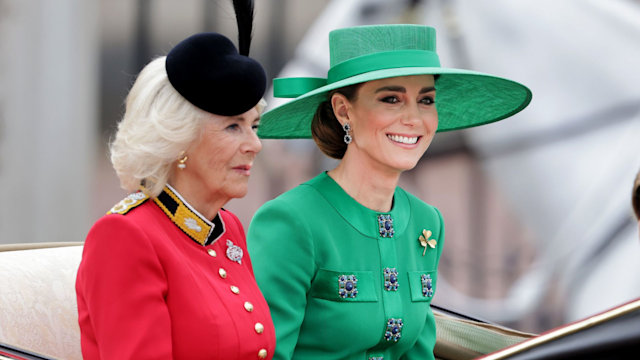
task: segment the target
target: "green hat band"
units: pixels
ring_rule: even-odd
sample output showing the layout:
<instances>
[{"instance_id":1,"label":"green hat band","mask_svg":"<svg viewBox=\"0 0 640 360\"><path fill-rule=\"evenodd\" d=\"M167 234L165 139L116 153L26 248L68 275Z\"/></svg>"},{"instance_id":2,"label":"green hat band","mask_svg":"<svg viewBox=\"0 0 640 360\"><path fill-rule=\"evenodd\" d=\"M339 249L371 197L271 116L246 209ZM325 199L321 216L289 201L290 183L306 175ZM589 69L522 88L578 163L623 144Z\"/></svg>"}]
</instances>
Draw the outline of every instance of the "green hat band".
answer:
<instances>
[{"instance_id":1,"label":"green hat band","mask_svg":"<svg viewBox=\"0 0 640 360\"><path fill-rule=\"evenodd\" d=\"M328 82L329 84L360 74L383 69L387 69L407 67L440 67L439 57L435 52L424 50L398 50L375 53L361 56L351 59L345 61L332 67L328 72Z\"/></svg>"},{"instance_id":2,"label":"green hat band","mask_svg":"<svg viewBox=\"0 0 640 360\"><path fill-rule=\"evenodd\" d=\"M328 81L324 78L308 77L297 77L293 78L275 78L273 81L273 91L274 97L281 98L295 98L301 95L326 85Z\"/></svg>"},{"instance_id":3,"label":"green hat band","mask_svg":"<svg viewBox=\"0 0 640 360\"><path fill-rule=\"evenodd\" d=\"M378 70L408 67L440 67L439 57L435 52L426 50L399 50L374 53L361 56L347 60L331 68L328 72L328 79L309 77L287 78L282 78L274 79L273 87L274 97L289 98L294 98L321 87L330 84L346 79L353 76Z\"/></svg>"}]
</instances>

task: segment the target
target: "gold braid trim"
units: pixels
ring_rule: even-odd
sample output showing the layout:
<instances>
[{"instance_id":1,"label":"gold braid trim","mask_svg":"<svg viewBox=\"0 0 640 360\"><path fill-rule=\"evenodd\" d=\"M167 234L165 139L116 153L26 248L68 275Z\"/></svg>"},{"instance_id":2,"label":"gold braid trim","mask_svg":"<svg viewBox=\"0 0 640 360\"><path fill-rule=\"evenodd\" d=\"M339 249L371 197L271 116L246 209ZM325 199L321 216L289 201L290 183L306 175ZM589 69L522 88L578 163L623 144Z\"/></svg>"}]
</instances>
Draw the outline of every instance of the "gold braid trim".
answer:
<instances>
[{"instance_id":1,"label":"gold braid trim","mask_svg":"<svg viewBox=\"0 0 640 360\"><path fill-rule=\"evenodd\" d=\"M177 205L175 213L172 213L167 204L165 204L160 200L160 196L153 198L153 200L174 223L177 226L190 237L197 242L204 246L213 228L212 224L203 218L200 214L196 212L175 193L166 185L162 192L174 200Z\"/></svg>"},{"instance_id":2,"label":"gold braid trim","mask_svg":"<svg viewBox=\"0 0 640 360\"><path fill-rule=\"evenodd\" d=\"M124 215L132 209L140 205L146 201L150 197L143 192L136 192L130 194L118 203L111 208L106 214L119 214Z\"/></svg>"}]
</instances>

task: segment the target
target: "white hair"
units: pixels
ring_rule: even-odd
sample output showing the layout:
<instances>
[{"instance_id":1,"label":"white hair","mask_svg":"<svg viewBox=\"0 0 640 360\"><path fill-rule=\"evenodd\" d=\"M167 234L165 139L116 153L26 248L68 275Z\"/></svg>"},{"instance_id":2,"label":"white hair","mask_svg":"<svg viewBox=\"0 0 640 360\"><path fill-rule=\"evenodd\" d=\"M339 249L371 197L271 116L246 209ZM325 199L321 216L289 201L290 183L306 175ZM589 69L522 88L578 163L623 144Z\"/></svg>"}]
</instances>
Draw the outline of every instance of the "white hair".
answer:
<instances>
[{"instance_id":1,"label":"white hair","mask_svg":"<svg viewBox=\"0 0 640 360\"><path fill-rule=\"evenodd\" d=\"M155 197L162 191L175 167L175 163L182 155L200 136L204 121L210 114L193 105L175 90L168 79L165 68L166 55L155 59L145 66L138 76L127 97L125 113L119 124L114 138L110 145L111 161L120 181L121 187L130 192L137 191L144 181L144 190L150 197ZM262 98L256 106L260 114L268 104Z\"/></svg>"},{"instance_id":2,"label":"white hair","mask_svg":"<svg viewBox=\"0 0 640 360\"><path fill-rule=\"evenodd\" d=\"M171 173L174 163L199 135L206 112L194 106L180 95L169 82L165 68L165 57L159 57L147 64L138 76L127 97L125 113L119 124L115 137L110 145L111 161L124 189L131 192L138 190L143 180L148 194L153 197L157 196L165 186Z\"/></svg>"}]
</instances>

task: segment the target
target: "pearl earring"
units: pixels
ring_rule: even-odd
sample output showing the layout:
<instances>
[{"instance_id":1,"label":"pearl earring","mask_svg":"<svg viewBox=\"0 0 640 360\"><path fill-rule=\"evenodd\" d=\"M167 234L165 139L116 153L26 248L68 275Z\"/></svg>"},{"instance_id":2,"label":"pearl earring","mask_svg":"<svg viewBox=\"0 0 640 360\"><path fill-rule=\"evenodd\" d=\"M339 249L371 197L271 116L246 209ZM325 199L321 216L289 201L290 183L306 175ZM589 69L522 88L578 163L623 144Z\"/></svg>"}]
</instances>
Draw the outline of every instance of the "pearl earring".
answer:
<instances>
[{"instance_id":1,"label":"pearl earring","mask_svg":"<svg viewBox=\"0 0 640 360\"><path fill-rule=\"evenodd\" d=\"M180 159L179 159L177 167L181 169L185 169L186 167L186 162L188 158L189 157L185 155ZM184 154L184 152L181 153Z\"/></svg>"}]
</instances>

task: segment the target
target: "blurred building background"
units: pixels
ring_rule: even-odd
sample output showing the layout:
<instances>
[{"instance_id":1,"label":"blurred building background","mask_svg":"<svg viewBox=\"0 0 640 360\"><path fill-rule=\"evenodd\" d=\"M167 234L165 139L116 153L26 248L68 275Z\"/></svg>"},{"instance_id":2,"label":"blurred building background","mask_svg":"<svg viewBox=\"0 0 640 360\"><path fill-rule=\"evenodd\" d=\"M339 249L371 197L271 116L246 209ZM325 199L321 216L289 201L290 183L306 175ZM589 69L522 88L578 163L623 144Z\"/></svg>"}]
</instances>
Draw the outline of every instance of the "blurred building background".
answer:
<instances>
[{"instance_id":1,"label":"blurred building background","mask_svg":"<svg viewBox=\"0 0 640 360\"><path fill-rule=\"evenodd\" d=\"M328 65L328 32L335 28L362 24L411 22L437 27L439 52L443 66L467 68L511 78L530 86L535 97L527 110L505 121L473 129L439 134L417 168L403 175L400 185L443 211L447 230L446 245L441 263L436 304L525 331L540 332L640 296L640 244L629 201L634 175L640 168L640 1L636 0L402 0L257 0L252 55L264 65L269 79L278 76L325 76ZM218 31L235 40L237 31L230 0L0 0L0 239L0 243L82 241L92 223L125 195L109 163L106 145L124 109L124 97L140 69L155 56L163 55L183 38L198 31ZM318 151L311 140L280 141L267 140L254 168L247 198L232 201L228 206L248 227L252 214L262 203L335 165ZM281 101L266 94L271 108Z\"/></svg>"}]
</instances>

